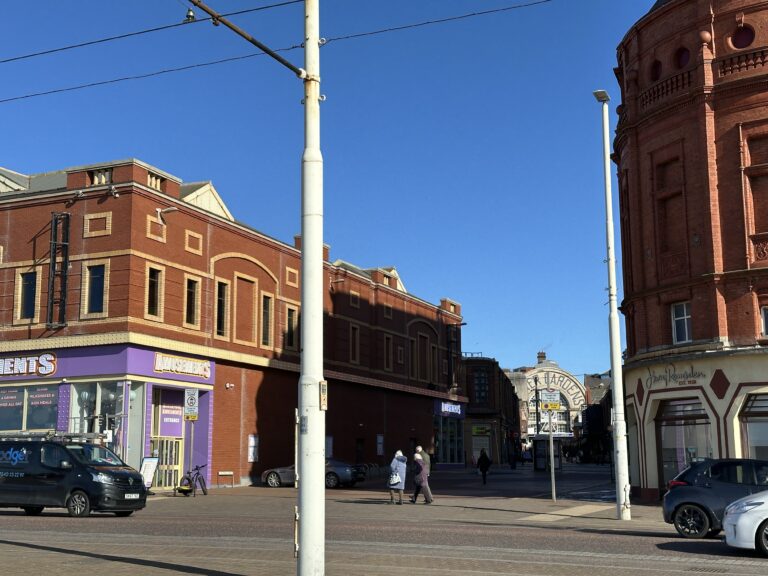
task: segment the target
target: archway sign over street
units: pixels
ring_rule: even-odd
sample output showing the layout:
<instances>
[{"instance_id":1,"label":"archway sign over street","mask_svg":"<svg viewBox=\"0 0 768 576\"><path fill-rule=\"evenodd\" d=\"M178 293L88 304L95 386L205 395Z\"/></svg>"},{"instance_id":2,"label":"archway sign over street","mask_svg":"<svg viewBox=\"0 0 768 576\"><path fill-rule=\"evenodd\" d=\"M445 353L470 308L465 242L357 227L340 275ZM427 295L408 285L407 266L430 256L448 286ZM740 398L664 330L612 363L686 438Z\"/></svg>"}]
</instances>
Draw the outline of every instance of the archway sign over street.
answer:
<instances>
[{"instance_id":1,"label":"archway sign over street","mask_svg":"<svg viewBox=\"0 0 768 576\"><path fill-rule=\"evenodd\" d=\"M198 389L185 389L184 403L183 412L185 420L196 421L198 418Z\"/></svg>"}]
</instances>

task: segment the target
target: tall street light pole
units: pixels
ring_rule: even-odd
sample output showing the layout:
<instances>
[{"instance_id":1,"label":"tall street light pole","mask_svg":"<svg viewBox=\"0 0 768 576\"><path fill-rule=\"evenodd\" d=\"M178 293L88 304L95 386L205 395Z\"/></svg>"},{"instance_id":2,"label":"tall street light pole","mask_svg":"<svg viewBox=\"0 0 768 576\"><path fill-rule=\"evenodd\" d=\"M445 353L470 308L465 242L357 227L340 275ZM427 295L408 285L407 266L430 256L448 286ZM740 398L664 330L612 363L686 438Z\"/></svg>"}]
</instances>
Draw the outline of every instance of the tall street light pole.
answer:
<instances>
[{"instance_id":1,"label":"tall street light pole","mask_svg":"<svg viewBox=\"0 0 768 576\"><path fill-rule=\"evenodd\" d=\"M614 245L614 236L611 183L609 125L609 109L608 104L610 97L605 90L596 90L593 95L602 105L604 180L606 215L606 234L609 304L609 333L612 382L613 427L617 520L630 520L630 488L628 468L622 365L621 358L619 323L617 305L617 296Z\"/></svg>"},{"instance_id":2,"label":"tall street light pole","mask_svg":"<svg viewBox=\"0 0 768 576\"><path fill-rule=\"evenodd\" d=\"M210 15L214 24L223 24L287 68L304 81L305 145L302 157L301 195L302 199L301 250L301 370L298 394L299 403L298 416L298 454L299 492L296 519L298 523L297 572L298 576L322 576L325 572L325 411L327 407L327 383L323 378L323 161L320 147L320 87L319 50L321 41L319 34L319 0L305 0L305 29L304 33L305 69L298 68L238 27L225 19L198 0L188 0ZM195 19L188 14L187 21Z\"/></svg>"}]
</instances>

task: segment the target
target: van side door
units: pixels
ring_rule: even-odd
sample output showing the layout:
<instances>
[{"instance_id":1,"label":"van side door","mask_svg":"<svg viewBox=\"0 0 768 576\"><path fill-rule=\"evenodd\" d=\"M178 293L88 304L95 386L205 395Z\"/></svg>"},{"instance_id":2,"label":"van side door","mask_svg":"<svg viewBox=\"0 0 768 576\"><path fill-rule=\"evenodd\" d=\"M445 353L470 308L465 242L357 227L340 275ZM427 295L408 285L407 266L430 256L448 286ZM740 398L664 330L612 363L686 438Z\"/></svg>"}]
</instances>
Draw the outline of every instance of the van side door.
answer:
<instances>
[{"instance_id":1,"label":"van side door","mask_svg":"<svg viewBox=\"0 0 768 576\"><path fill-rule=\"evenodd\" d=\"M72 466L72 458L66 449L60 445L53 443L43 443L40 454L40 464L38 476L38 498L35 504L53 506L64 506L71 482L71 476L74 472ZM62 467L62 462L69 462L70 467L66 468Z\"/></svg>"}]
</instances>

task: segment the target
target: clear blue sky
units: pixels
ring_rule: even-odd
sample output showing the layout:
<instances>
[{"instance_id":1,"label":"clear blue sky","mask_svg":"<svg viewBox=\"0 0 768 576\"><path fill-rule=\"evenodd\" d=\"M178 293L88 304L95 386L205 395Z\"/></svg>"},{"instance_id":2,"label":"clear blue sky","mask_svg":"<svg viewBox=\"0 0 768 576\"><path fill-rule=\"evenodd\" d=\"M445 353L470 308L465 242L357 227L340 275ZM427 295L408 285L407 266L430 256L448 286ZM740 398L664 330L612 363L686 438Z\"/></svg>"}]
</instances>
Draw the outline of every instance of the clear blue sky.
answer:
<instances>
[{"instance_id":1,"label":"clear blue sky","mask_svg":"<svg viewBox=\"0 0 768 576\"><path fill-rule=\"evenodd\" d=\"M321 51L322 92L328 97L321 110L322 147L325 163L325 242L331 246L331 256L363 267L396 266L410 293L435 304L444 296L462 303L465 320L462 349L494 357L506 368L534 364L539 350L574 374L601 372L610 368L600 110L591 92L606 88L612 96L611 133L619 94L613 71L618 42L655 0L553 0L542 4L409 29L329 42ZM230 63L0 104L4 141L0 165L26 174L135 156L186 181L211 180L237 219L287 244L300 230L300 161L303 144L302 82L265 55ZM256 49L224 27L204 23L2 64L2 99L256 53ZM181 0L7 0L3 2L4 29L0 60L179 22L189 5ZM322 37L331 39L530 3L536 0L320 0ZM233 21L271 48L286 48L302 43L303 2L231 17ZM208 0L208 4L222 13L282 3L278 0ZM283 56L303 67L303 50L284 51ZM618 204L614 188L614 208L619 262Z\"/></svg>"}]
</instances>

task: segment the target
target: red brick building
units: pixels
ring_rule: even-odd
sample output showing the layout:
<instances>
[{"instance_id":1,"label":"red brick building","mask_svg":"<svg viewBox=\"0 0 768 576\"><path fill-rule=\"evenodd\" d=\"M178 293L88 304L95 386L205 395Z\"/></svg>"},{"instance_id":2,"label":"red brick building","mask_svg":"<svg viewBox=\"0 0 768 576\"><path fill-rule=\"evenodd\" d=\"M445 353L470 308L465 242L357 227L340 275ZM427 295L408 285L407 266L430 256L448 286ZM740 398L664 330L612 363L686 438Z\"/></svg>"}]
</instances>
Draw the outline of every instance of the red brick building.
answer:
<instances>
[{"instance_id":1,"label":"red brick building","mask_svg":"<svg viewBox=\"0 0 768 576\"><path fill-rule=\"evenodd\" d=\"M467 440L466 455L467 462L475 463L480 454L481 449L485 449L494 464L506 465L514 462L519 449L521 428L519 400L510 379L496 359L477 354L466 354L462 361L462 369L465 376L466 392L469 402L466 407L465 429L464 436Z\"/></svg>"},{"instance_id":2,"label":"red brick building","mask_svg":"<svg viewBox=\"0 0 768 576\"><path fill-rule=\"evenodd\" d=\"M627 347L624 366L631 483L648 497L660 495L666 483L694 457L765 456L768 449L768 325L768 57L768 3L751 0L659 0L628 32L618 48L617 78L622 89L614 157L618 171L623 259L624 299L621 307L626 319Z\"/></svg>"},{"instance_id":3,"label":"red brick building","mask_svg":"<svg viewBox=\"0 0 768 576\"><path fill-rule=\"evenodd\" d=\"M155 485L174 487L184 466L204 463L214 484L222 471L232 472L236 483L255 481L264 468L293 463L295 414L300 360L300 237L293 246L275 240L235 220L210 182L187 183L141 161L131 159L29 176L0 168L0 431L49 430L107 433L109 442L133 467L152 454L161 459ZM325 250L325 376L329 383L326 454L353 462L388 462L393 451L421 444L441 462L460 463L461 454L438 434L443 418L462 415L461 398L450 384L453 366L460 354L460 329L448 340L448 325L461 324L461 307L447 298L435 306L408 293L394 268L362 269L343 262L331 263ZM185 420L185 404L188 395L197 399L197 420Z\"/></svg>"}]
</instances>

